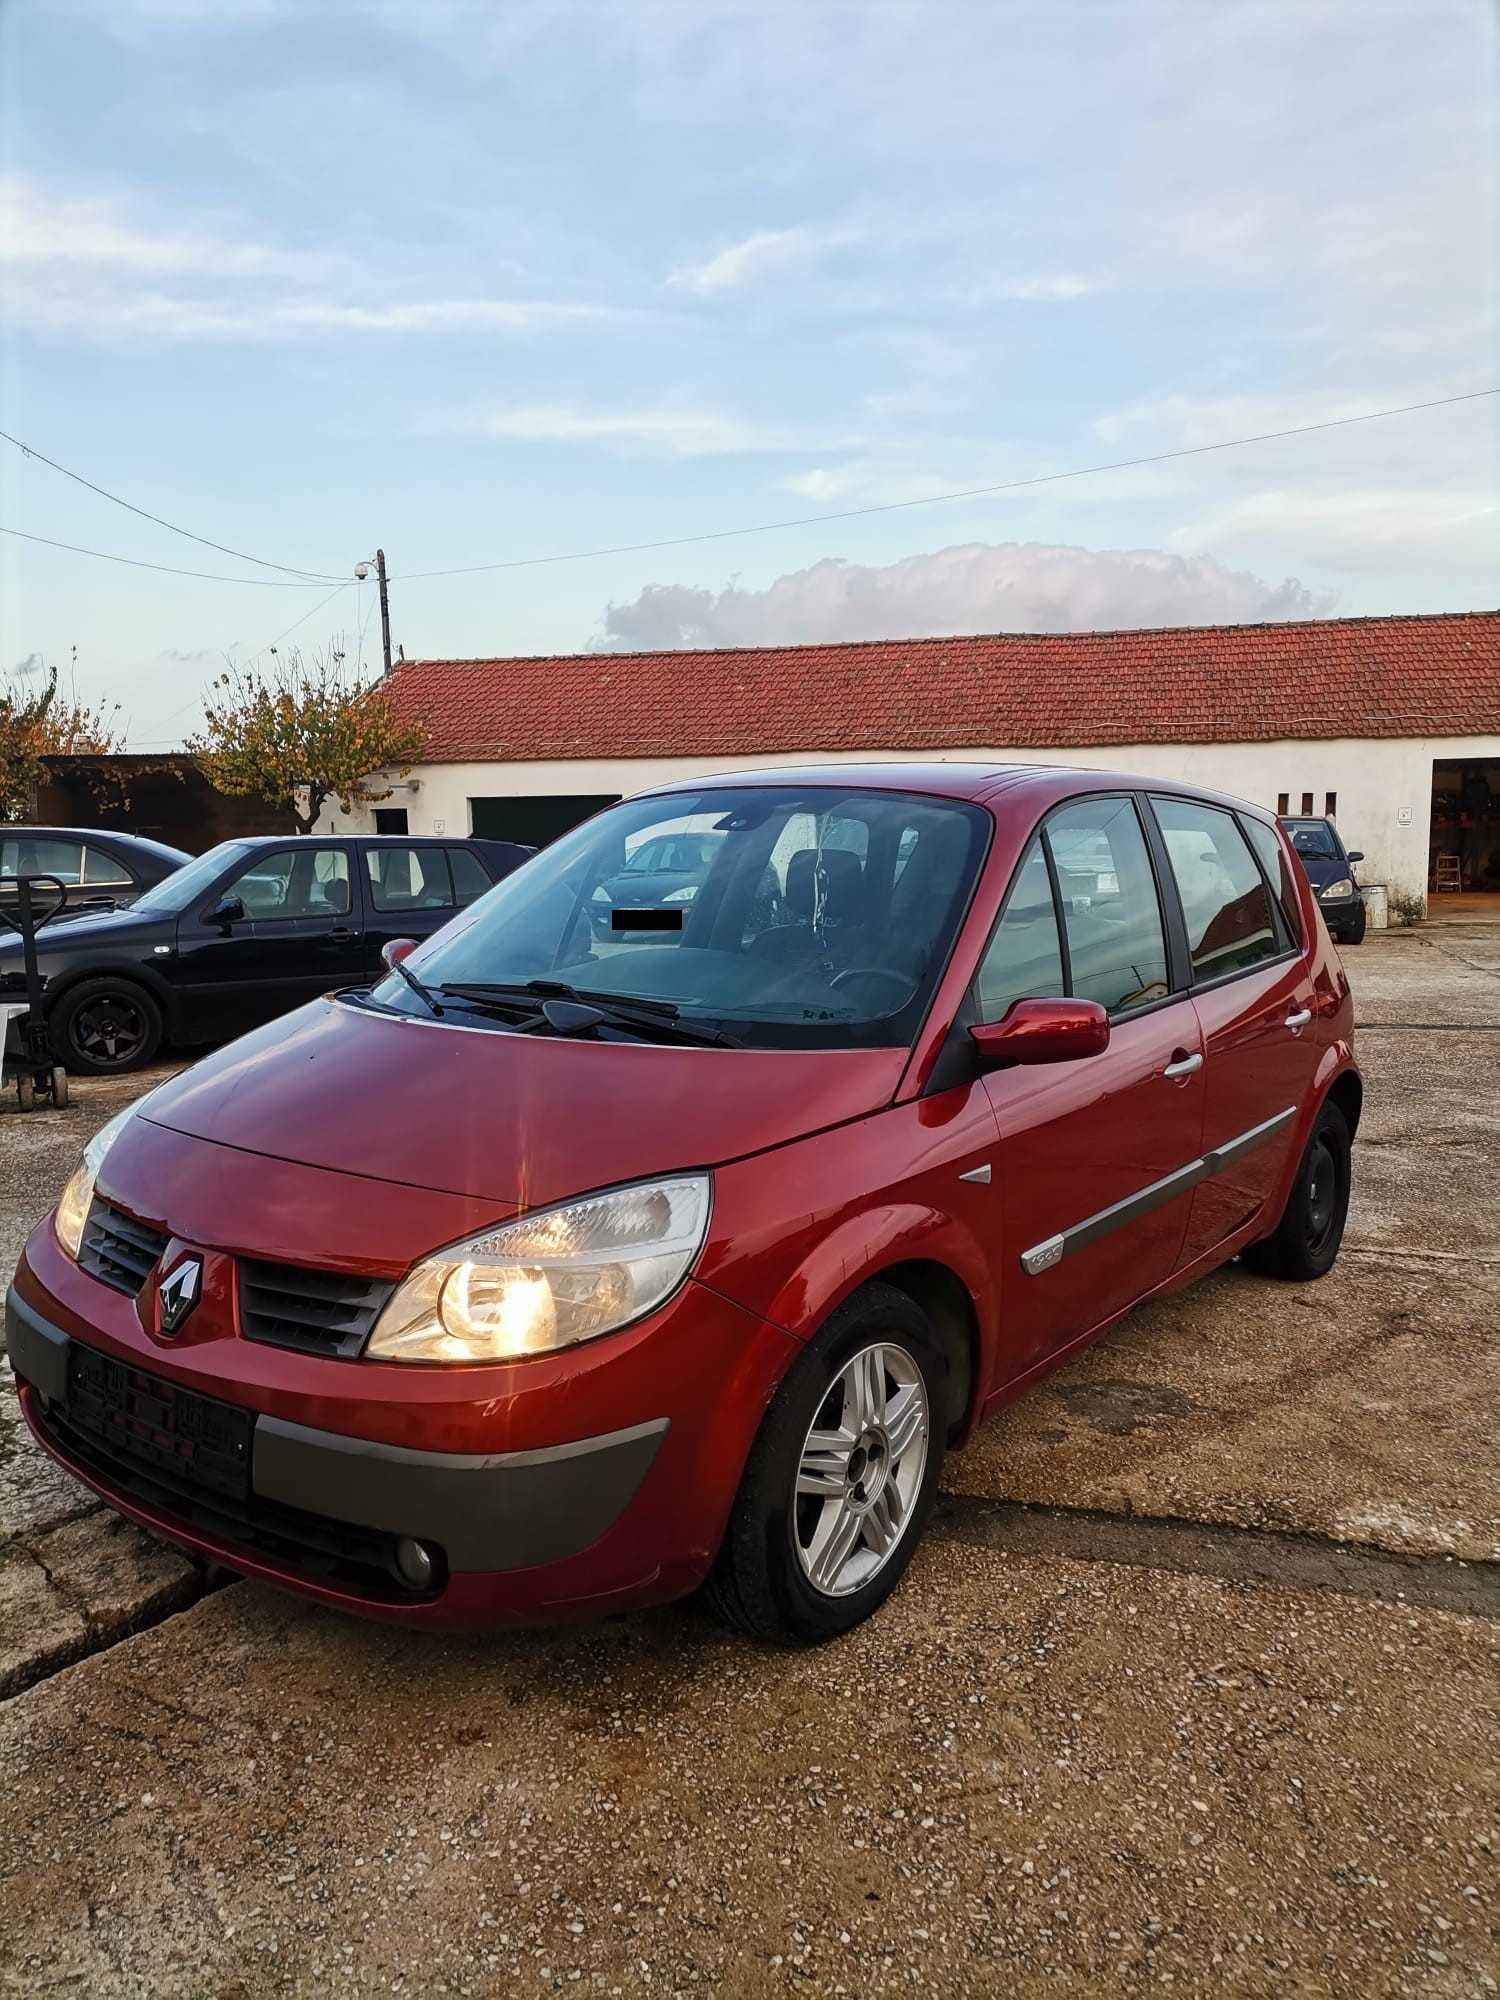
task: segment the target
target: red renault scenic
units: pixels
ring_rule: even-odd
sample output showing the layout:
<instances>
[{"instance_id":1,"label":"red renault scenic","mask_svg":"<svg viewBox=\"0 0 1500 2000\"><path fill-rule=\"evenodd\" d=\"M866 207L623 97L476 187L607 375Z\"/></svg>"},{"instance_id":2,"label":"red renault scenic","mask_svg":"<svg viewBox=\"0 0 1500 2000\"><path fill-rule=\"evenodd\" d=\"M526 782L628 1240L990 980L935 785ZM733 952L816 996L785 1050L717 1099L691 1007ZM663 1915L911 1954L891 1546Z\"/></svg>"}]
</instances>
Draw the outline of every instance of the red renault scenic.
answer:
<instances>
[{"instance_id":1,"label":"red renault scenic","mask_svg":"<svg viewBox=\"0 0 1500 2000\"><path fill-rule=\"evenodd\" d=\"M816 1641L868 1616L905 1571L934 1499L942 1459L985 1416L1141 1301L1243 1253L1255 1270L1301 1280L1326 1273L1340 1247L1361 1098L1347 981L1303 874L1270 813L1185 787L1056 768L835 766L693 781L629 799L575 828L366 989L336 992L224 1049L145 1096L93 1139L54 1213L32 1233L7 1301L8 1339L27 1419L47 1450L122 1512L206 1557L346 1607L434 1625L547 1619L662 1601L696 1590L751 1633ZM674 836L693 845L691 870L656 865Z\"/></svg>"}]
</instances>

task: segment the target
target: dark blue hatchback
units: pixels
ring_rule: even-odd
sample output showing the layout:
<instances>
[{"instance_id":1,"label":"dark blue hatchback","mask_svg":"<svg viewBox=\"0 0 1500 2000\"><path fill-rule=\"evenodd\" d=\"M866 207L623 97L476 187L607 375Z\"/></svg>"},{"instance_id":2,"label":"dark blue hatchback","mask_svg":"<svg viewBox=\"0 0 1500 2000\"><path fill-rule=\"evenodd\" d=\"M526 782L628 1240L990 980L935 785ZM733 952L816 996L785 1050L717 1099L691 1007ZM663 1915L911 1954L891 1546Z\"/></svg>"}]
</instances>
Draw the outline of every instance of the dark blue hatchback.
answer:
<instances>
[{"instance_id":1,"label":"dark blue hatchback","mask_svg":"<svg viewBox=\"0 0 1500 2000\"><path fill-rule=\"evenodd\" d=\"M1334 822L1326 818L1283 817L1281 821L1308 877L1331 935L1339 943L1360 944L1366 932L1366 913L1362 895L1353 875L1353 865L1364 858L1361 850L1346 850Z\"/></svg>"}]
</instances>

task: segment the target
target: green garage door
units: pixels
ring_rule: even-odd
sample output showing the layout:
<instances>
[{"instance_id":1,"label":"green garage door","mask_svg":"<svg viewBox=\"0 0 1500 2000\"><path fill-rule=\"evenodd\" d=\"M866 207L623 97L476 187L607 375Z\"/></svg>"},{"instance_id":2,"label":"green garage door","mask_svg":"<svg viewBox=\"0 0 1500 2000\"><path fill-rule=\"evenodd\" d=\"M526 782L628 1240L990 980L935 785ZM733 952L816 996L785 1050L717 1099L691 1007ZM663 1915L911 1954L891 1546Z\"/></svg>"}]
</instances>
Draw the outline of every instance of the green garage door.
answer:
<instances>
[{"instance_id":1,"label":"green garage door","mask_svg":"<svg viewBox=\"0 0 1500 2000\"><path fill-rule=\"evenodd\" d=\"M532 796L476 797L469 799L472 836L516 842L540 848L605 806L618 802L619 795L536 795Z\"/></svg>"}]
</instances>

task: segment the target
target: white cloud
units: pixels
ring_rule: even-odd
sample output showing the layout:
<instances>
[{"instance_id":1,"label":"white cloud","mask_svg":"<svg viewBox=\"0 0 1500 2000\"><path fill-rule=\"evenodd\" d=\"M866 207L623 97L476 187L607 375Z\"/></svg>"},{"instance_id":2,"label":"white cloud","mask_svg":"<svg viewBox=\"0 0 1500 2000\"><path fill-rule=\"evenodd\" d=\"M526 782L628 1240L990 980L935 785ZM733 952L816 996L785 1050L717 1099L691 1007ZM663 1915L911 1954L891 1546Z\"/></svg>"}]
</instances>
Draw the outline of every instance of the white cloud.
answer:
<instances>
[{"instance_id":1,"label":"white cloud","mask_svg":"<svg viewBox=\"0 0 1500 2000\"><path fill-rule=\"evenodd\" d=\"M668 285L702 294L711 294L736 289L766 275L807 263L828 249L848 246L860 240L861 233L853 228L825 229L797 226L789 228L757 231L696 264L679 267L669 274Z\"/></svg>"},{"instance_id":2,"label":"white cloud","mask_svg":"<svg viewBox=\"0 0 1500 2000\"><path fill-rule=\"evenodd\" d=\"M363 301L357 295L377 283L344 251L288 249L227 233L201 229L164 229L135 222L119 195L60 196L15 176L0 180L0 262L11 266L5 285L4 318L13 325L92 340L277 340L303 335L527 333L646 315L606 305L546 299L451 298Z\"/></svg>"},{"instance_id":3,"label":"white cloud","mask_svg":"<svg viewBox=\"0 0 1500 2000\"><path fill-rule=\"evenodd\" d=\"M984 306L1003 301L1042 303L1067 303L1103 289L1102 279L1074 272L1036 274L949 288L944 296L954 304L965 306Z\"/></svg>"},{"instance_id":4,"label":"white cloud","mask_svg":"<svg viewBox=\"0 0 1500 2000\"><path fill-rule=\"evenodd\" d=\"M1258 551L1296 551L1295 560L1327 569L1384 572L1397 560L1421 557L1424 563L1464 569L1492 564L1500 538L1500 510L1492 491L1447 491L1391 487L1374 489L1325 491L1261 490L1206 511L1168 536L1172 548L1192 552L1223 545Z\"/></svg>"},{"instance_id":5,"label":"white cloud","mask_svg":"<svg viewBox=\"0 0 1500 2000\"><path fill-rule=\"evenodd\" d=\"M806 643L1006 631L1056 631L1264 621L1325 615L1333 606L1292 579L1276 585L1203 556L1189 557L1161 550L1096 551L1075 547L1011 543L963 545L873 568L829 558L780 578L763 590L726 589L720 592L670 585L649 585L631 602L606 608L602 647L619 649Z\"/></svg>"},{"instance_id":6,"label":"white cloud","mask_svg":"<svg viewBox=\"0 0 1500 2000\"><path fill-rule=\"evenodd\" d=\"M98 268L155 276L187 275L229 279L302 278L328 272L330 259L322 254L286 250L232 235L147 229L125 218L118 196L60 197L18 176L0 178L0 261L14 264Z\"/></svg>"},{"instance_id":7,"label":"white cloud","mask_svg":"<svg viewBox=\"0 0 1500 2000\"><path fill-rule=\"evenodd\" d=\"M418 427L431 433L457 433L528 442L568 444L606 443L637 447L681 457L742 453L771 453L845 449L859 441L825 434L817 436L775 424L762 424L705 408L673 404L585 410L564 403L481 407L429 417Z\"/></svg>"}]
</instances>

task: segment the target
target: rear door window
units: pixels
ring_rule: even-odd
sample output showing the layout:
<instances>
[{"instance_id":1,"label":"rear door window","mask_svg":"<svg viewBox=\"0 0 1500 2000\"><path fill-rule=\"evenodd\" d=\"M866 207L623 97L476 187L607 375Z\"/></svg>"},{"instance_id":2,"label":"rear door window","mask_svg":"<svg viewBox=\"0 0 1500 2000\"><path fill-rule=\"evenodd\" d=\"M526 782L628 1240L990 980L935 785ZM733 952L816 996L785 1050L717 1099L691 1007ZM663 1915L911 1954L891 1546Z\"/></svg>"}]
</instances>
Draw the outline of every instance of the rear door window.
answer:
<instances>
[{"instance_id":1,"label":"rear door window","mask_svg":"<svg viewBox=\"0 0 1500 2000\"><path fill-rule=\"evenodd\" d=\"M1303 936L1295 870L1282 842L1270 826L1247 815L1241 815L1240 823L1259 859L1266 876L1272 885L1293 943L1301 944Z\"/></svg>"},{"instance_id":2,"label":"rear door window","mask_svg":"<svg viewBox=\"0 0 1500 2000\"><path fill-rule=\"evenodd\" d=\"M88 846L84 850L83 871L83 880L86 886L120 887L130 887L133 879L127 870L111 855L96 847Z\"/></svg>"},{"instance_id":3,"label":"rear door window","mask_svg":"<svg viewBox=\"0 0 1500 2000\"><path fill-rule=\"evenodd\" d=\"M1077 801L1050 816L1044 829L1057 872L1073 994L1102 1004L1113 1016L1167 997L1171 991L1163 920L1147 846L1132 798L1116 794Z\"/></svg>"},{"instance_id":4,"label":"rear door window","mask_svg":"<svg viewBox=\"0 0 1500 2000\"><path fill-rule=\"evenodd\" d=\"M464 907L486 893L493 884L480 861L470 850L459 848L445 849L450 867L456 901L459 907Z\"/></svg>"},{"instance_id":5,"label":"rear door window","mask_svg":"<svg viewBox=\"0 0 1500 2000\"><path fill-rule=\"evenodd\" d=\"M439 849L373 848L365 850L372 906L378 912L428 911L452 907L453 894L445 852Z\"/></svg>"},{"instance_id":6,"label":"rear door window","mask_svg":"<svg viewBox=\"0 0 1500 2000\"><path fill-rule=\"evenodd\" d=\"M1193 801L1153 797L1152 806L1160 826L1183 909L1195 982L1201 983L1251 968L1283 950L1264 880L1233 814Z\"/></svg>"}]
</instances>

